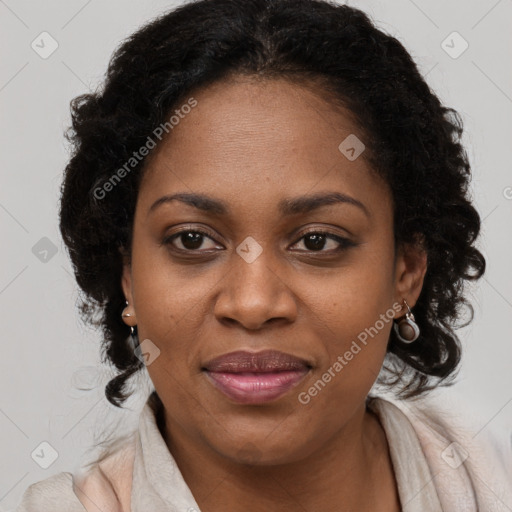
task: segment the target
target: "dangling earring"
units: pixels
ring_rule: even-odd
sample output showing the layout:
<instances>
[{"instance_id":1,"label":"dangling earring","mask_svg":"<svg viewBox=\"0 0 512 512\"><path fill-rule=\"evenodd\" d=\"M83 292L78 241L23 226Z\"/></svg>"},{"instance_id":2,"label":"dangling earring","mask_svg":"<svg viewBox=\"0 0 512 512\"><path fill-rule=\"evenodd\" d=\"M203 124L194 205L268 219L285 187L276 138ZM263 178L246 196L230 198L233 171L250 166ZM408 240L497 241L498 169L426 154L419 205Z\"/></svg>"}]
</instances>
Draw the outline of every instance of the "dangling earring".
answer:
<instances>
[{"instance_id":1,"label":"dangling earring","mask_svg":"<svg viewBox=\"0 0 512 512\"><path fill-rule=\"evenodd\" d=\"M393 327L398 338L401 341L408 344L414 342L419 337L420 331L413 314L410 309L405 299L403 301L408 310L404 318L397 322L394 322Z\"/></svg>"},{"instance_id":2,"label":"dangling earring","mask_svg":"<svg viewBox=\"0 0 512 512\"><path fill-rule=\"evenodd\" d=\"M138 335L137 334L134 327L132 325L131 327L130 340L130 344L133 350L135 351L139 345Z\"/></svg>"},{"instance_id":3,"label":"dangling earring","mask_svg":"<svg viewBox=\"0 0 512 512\"><path fill-rule=\"evenodd\" d=\"M139 345L138 337L136 332L134 326L130 326L131 331L129 340L128 341L134 351ZM122 315L123 318L127 318L135 316L134 315L128 312L129 304L127 300L126 303L127 307L123 310Z\"/></svg>"}]
</instances>

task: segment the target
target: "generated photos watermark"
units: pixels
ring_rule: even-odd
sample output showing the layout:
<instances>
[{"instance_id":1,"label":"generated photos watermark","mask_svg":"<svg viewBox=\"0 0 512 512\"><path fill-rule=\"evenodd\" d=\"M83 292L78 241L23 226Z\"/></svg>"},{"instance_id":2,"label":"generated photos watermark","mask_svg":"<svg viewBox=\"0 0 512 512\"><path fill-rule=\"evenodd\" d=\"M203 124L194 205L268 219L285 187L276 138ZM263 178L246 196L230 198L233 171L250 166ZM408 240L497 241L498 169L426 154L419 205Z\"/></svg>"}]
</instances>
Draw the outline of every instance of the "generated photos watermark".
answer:
<instances>
[{"instance_id":1,"label":"generated photos watermark","mask_svg":"<svg viewBox=\"0 0 512 512\"><path fill-rule=\"evenodd\" d=\"M161 141L165 134L167 134L178 125L181 120L198 104L197 100L191 97L180 108L175 110L173 115L166 121L153 130L152 134L147 137L146 141L138 150L133 152L132 156L119 168L112 175L109 179L105 181L102 185L95 188L93 194L97 200L101 200L105 198L108 192L112 191L117 184L125 177L156 147L157 143L155 140Z\"/></svg>"},{"instance_id":2,"label":"generated photos watermark","mask_svg":"<svg viewBox=\"0 0 512 512\"><path fill-rule=\"evenodd\" d=\"M395 302L385 313L381 314L378 320L371 326L366 328L358 334L357 339L359 343L355 340L352 341L350 348L341 355L338 356L336 360L309 389L298 394L298 400L301 404L305 405L309 403L313 397L317 396L320 391L335 377L339 374L348 363L367 345L369 337L373 338L391 321L393 321L395 314L401 311L402 307L399 302Z\"/></svg>"}]
</instances>

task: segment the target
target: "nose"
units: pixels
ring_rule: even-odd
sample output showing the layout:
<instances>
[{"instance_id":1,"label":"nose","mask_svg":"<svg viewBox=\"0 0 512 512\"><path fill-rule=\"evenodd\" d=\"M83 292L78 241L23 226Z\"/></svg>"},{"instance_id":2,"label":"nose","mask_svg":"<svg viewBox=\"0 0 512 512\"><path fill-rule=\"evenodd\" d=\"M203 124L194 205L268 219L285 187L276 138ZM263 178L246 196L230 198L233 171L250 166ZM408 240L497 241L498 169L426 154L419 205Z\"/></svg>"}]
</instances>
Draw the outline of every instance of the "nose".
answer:
<instances>
[{"instance_id":1,"label":"nose","mask_svg":"<svg viewBox=\"0 0 512 512\"><path fill-rule=\"evenodd\" d=\"M295 320L297 313L297 303L289 283L283 273L278 270L279 266L273 261L272 265L264 250L257 259L249 263L237 254L233 254L230 271L220 283L222 288L218 294L214 310L215 316L220 322L229 324L236 323L249 330L258 330L263 328L266 323L273 323L281 322L287 325Z\"/></svg>"}]
</instances>

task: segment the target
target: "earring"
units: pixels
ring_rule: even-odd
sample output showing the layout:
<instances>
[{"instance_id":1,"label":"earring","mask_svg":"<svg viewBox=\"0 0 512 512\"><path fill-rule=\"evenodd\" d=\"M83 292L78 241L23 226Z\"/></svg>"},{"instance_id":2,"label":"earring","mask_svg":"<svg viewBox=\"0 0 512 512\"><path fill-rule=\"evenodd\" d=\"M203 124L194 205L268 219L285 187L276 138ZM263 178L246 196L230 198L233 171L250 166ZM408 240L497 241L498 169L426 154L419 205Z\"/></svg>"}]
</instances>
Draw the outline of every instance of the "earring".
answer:
<instances>
[{"instance_id":1,"label":"earring","mask_svg":"<svg viewBox=\"0 0 512 512\"><path fill-rule=\"evenodd\" d=\"M139 345L138 337L136 332L134 326L130 326L131 331L129 339L127 341L134 352ZM131 313L128 313L127 311L129 307L129 304L127 300L126 303L127 307L123 310L122 315L123 318L127 318L135 316Z\"/></svg>"},{"instance_id":2,"label":"earring","mask_svg":"<svg viewBox=\"0 0 512 512\"><path fill-rule=\"evenodd\" d=\"M135 329L132 325L130 335L129 342L133 351L135 351L139 345L139 342L137 332L136 334Z\"/></svg>"},{"instance_id":3,"label":"earring","mask_svg":"<svg viewBox=\"0 0 512 512\"><path fill-rule=\"evenodd\" d=\"M403 319L398 322L394 322L393 327L398 338L401 341L408 344L414 342L419 337L420 331L413 314L410 309L405 299L403 301L408 310Z\"/></svg>"},{"instance_id":4,"label":"earring","mask_svg":"<svg viewBox=\"0 0 512 512\"><path fill-rule=\"evenodd\" d=\"M129 305L128 301L126 301L126 303L127 307L123 309L122 316L124 318L130 317L134 316L132 314L127 312Z\"/></svg>"}]
</instances>

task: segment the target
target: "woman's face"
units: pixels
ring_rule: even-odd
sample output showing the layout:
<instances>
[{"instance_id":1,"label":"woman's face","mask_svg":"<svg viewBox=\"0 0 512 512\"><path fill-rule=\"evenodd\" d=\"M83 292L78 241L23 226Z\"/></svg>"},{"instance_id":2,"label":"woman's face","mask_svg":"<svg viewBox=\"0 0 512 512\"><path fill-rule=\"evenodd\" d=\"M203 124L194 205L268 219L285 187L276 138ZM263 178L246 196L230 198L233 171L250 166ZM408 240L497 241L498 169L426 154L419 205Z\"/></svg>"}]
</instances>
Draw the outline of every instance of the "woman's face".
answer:
<instances>
[{"instance_id":1,"label":"woman's face","mask_svg":"<svg viewBox=\"0 0 512 512\"><path fill-rule=\"evenodd\" d=\"M387 185L370 173L363 154L354 158L362 148L354 137L363 138L351 120L310 91L282 80L263 82L240 79L216 84L193 95L198 104L175 125L170 134L151 154L138 196L135 215L131 264L124 267L123 288L127 299L134 308L139 340L149 357L147 369L165 409L167 428L234 461L257 460L264 465L291 462L312 453L343 429L356 431L364 412L365 399L381 368L394 316L400 318L403 297L412 308L420 292L426 265L425 256L412 248L394 255L392 201ZM205 368L211 359L239 350L254 352L278 350L309 363L305 371L277 375L222 375L216 381ZM199 195L205 198L201 202L159 199L176 194ZM260 377L270 393L243 391ZM291 374L291 386L274 388L273 380ZM231 393L221 391L213 382L227 382ZM339 200L323 201L322 197L336 194Z\"/></svg>"}]
</instances>

